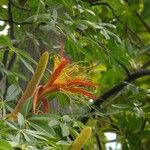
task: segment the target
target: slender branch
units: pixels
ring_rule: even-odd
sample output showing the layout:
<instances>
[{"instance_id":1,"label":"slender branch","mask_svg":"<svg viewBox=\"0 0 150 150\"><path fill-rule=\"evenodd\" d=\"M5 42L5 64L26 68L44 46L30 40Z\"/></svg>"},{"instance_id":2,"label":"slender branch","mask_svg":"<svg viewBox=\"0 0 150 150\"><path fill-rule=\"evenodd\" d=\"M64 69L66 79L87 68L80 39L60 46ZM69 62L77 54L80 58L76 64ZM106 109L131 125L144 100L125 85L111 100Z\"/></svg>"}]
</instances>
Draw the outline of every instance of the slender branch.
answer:
<instances>
[{"instance_id":1,"label":"slender branch","mask_svg":"<svg viewBox=\"0 0 150 150\"><path fill-rule=\"evenodd\" d=\"M34 23L32 22L34 21L29 22L25 21L24 22L20 22L12 20L12 23L18 25L26 25ZM0 17L0 21L9 22L9 19L1 19Z\"/></svg>"},{"instance_id":2,"label":"slender branch","mask_svg":"<svg viewBox=\"0 0 150 150\"><path fill-rule=\"evenodd\" d=\"M112 12L112 13L117 20L130 31L130 34L131 32L133 36L134 35L141 43L143 46L143 43L137 34L131 29L123 22L122 21L116 14L114 9L107 3L103 2L95 2L97 3L92 3L91 6L104 5L109 8Z\"/></svg>"},{"instance_id":3,"label":"slender branch","mask_svg":"<svg viewBox=\"0 0 150 150\"><path fill-rule=\"evenodd\" d=\"M150 34L150 27L143 19L139 14L139 13L135 11L136 16L137 16L146 29Z\"/></svg>"},{"instance_id":4,"label":"slender branch","mask_svg":"<svg viewBox=\"0 0 150 150\"><path fill-rule=\"evenodd\" d=\"M26 25L33 24L33 21L29 22L26 21L22 22L13 21L14 24L21 25Z\"/></svg>"},{"instance_id":5,"label":"slender branch","mask_svg":"<svg viewBox=\"0 0 150 150\"><path fill-rule=\"evenodd\" d=\"M145 63L142 67L144 69L148 67L149 65L150 67L150 59L149 61Z\"/></svg>"},{"instance_id":6,"label":"slender branch","mask_svg":"<svg viewBox=\"0 0 150 150\"><path fill-rule=\"evenodd\" d=\"M0 18L0 21L6 22L10 21L8 19L4 19Z\"/></svg>"},{"instance_id":7,"label":"slender branch","mask_svg":"<svg viewBox=\"0 0 150 150\"><path fill-rule=\"evenodd\" d=\"M102 148L100 140L98 134L95 135L95 136L99 150L102 150Z\"/></svg>"},{"instance_id":8,"label":"slender branch","mask_svg":"<svg viewBox=\"0 0 150 150\"><path fill-rule=\"evenodd\" d=\"M29 11L30 13L31 9L28 9L19 5L18 5L11 0L11 4L18 9L26 11Z\"/></svg>"},{"instance_id":9,"label":"slender branch","mask_svg":"<svg viewBox=\"0 0 150 150\"><path fill-rule=\"evenodd\" d=\"M135 72L131 74L123 81L112 88L104 93L104 94L97 99L94 103L95 106L99 107L103 102L104 101L110 97L111 96L119 92L127 85L135 80L144 76L150 76L150 70L141 70L136 72Z\"/></svg>"},{"instance_id":10,"label":"slender branch","mask_svg":"<svg viewBox=\"0 0 150 150\"><path fill-rule=\"evenodd\" d=\"M8 21L10 28L10 38L12 39L16 38L14 36L14 27L13 20L12 7L11 0L9 0L8 5L8 14L9 18Z\"/></svg>"},{"instance_id":11,"label":"slender branch","mask_svg":"<svg viewBox=\"0 0 150 150\"><path fill-rule=\"evenodd\" d=\"M8 31L10 31L9 35L10 33L10 37L12 40L15 39L14 32L14 27L13 18L12 9L12 5L11 0L9 0L8 7L9 22L10 30ZM12 57L11 58L11 59L8 64L7 69L10 70L14 63L16 58L16 54L14 53ZM4 51L8 53L8 52L10 51ZM8 56L8 55L7 53L7 58Z\"/></svg>"},{"instance_id":12,"label":"slender branch","mask_svg":"<svg viewBox=\"0 0 150 150\"><path fill-rule=\"evenodd\" d=\"M8 3L8 15L9 19L7 20L10 27L10 38L13 39L14 39L14 34L13 29L14 27L12 21L13 21L12 18L13 18L12 13L11 14L12 9L10 1ZM8 56L9 50L6 50L4 53L2 63L3 61L6 67L7 64Z\"/></svg>"}]
</instances>

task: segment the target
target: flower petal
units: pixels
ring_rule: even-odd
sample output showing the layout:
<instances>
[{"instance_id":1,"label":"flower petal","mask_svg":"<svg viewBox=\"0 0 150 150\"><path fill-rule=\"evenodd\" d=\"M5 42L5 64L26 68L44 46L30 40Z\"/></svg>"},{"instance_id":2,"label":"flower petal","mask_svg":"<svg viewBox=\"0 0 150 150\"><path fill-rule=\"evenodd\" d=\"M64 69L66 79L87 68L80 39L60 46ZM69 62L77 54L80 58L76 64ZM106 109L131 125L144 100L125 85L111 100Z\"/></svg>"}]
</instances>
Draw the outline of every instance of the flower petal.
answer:
<instances>
[{"instance_id":1,"label":"flower petal","mask_svg":"<svg viewBox=\"0 0 150 150\"><path fill-rule=\"evenodd\" d=\"M78 93L88 97L92 99L96 99L97 97L93 94L87 91L77 87L62 87L62 89L73 93Z\"/></svg>"},{"instance_id":2,"label":"flower petal","mask_svg":"<svg viewBox=\"0 0 150 150\"><path fill-rule=\"evenodd\" d=\"M58 91L61 86L59 85L61 84L58 84L45 88L44 89L38 96L39 99L42 99L43 98L48 94L55 91Z\"/></svg>"},{"instance_id":3,"label":"flower petal","mask_svg":"<svg viewBox=\"0 0 150 150\"><path fill-rule=\"evenodd\" d=\"M33 99L33 113L35 114L36 113L36 109L39 98L39 93L41 93L43 89L43 86L38 86L34 94Z\"/></svg>"},{"instance_id":4,"label":"flower petal","mask_svg":"<svg viewBox=\"0 0 150 150\"><path fill-rule=\"evenodd\" d=\"M76 80L71 80L66 82L67 84L67 86L76 85L90 87L95 87L98 85L96 84L95 84L90 81L85 80L75 79Z\"/></svg>"},{"instance_id":5,"label":"flower petal","mask_svg":"<svg viewBox=\"0 0 150 150\"><path fill-rule=\"evenodd\" d=\"M59 76L64 68L65 68L66 65L69 64L69 60L65 58L63 58L61 62L57 68L55 69L50 78L48 82L46 82L48 83L44 85L44 89L45 88L52 85Z\"/></svg>"}]
</instances>

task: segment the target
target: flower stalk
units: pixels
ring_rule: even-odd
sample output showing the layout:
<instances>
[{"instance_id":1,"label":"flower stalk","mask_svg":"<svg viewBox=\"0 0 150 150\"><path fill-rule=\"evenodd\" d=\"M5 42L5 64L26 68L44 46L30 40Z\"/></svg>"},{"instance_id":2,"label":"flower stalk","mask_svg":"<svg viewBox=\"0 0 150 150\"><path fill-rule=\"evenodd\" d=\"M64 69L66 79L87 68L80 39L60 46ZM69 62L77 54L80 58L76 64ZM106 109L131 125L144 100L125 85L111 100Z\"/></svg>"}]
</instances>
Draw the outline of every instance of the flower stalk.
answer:
<instances>
[{"instance_id":1,"label":"flower stalk","mask_svg":"<svg viewBox=\"0 0 150 150\"><path fill-rule=\"evenodd\" d=\"M49 103L45 103L45 98L49 93L63 91L63 92L67 92L70 94L74 93L83 95L87 97L92 99L96 99L96 96L86 90L85 89L85 88L90 87L95 88L96 86L97 85L88 80L83 77L82 72L81 74L78 70L78 66L76 64L72 65L71 65L69 60L65 58L59 58L61 59L55 58L55 62L54 69L49 79L45 85L39 85L37 88L33 97L33 113L35 114L41 112L37 110L37 108L40 102L42 102L44 107L46 108L46 111L43 110L43 112L47 112L48 104Z\"/></svg>"},{"instance_id":2,"label":"flower stalk","mask_svg":"<svg viewBox=\"0 0 150 150\"><path fill-rule=\"evenodd\" d=\"M22 96L19 100L16 106L12 112L11 112L10 116L15 117L19 111L21 111L22 108L25 102L28 98L33 96L41 80L41 78L42 78L46 68L48 61L49 57L49 53L48 52L44 52L40 58L39 62L33 75L25 90L25 91Z\"/></svg>"},{"instance_id":3,"label":"flower stalk","mask_svg":"<svg viewBox=\"0 0 150 150\"><path fill-rule=\"evenodd\" d=\"M81 150L81 149L86 142L88 140L91 135L92 131L91 127L86 127L86 129L85 127L73 142L70 147L69 150Z\"/></svg>"}]
</instances>

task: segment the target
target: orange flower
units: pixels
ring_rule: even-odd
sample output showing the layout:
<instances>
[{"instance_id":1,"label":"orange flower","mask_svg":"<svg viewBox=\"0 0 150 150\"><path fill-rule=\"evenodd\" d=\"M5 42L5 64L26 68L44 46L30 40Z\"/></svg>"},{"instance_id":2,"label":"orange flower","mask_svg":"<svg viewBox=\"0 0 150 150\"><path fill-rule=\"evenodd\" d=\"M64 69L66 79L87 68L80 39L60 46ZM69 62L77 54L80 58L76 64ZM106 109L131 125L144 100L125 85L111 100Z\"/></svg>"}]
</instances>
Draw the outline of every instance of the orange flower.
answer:
<instances>
[{"instance_id":1,"label":"orange flower","mask_svg":"<svg viewBox=\"0 0 150 150\"><path fill-rule=\"evenodd\" d=\"M43 112L48 112L48 102L46 98L45 97L50 93L58 91L63 91L71 93L77 93L85 96L92 99L96 99L96 96L84 89L87 87L96 87L96 84L92 83L91 81L87 80L86 76L82 73L81 72L79 68L79 65L75 64L70 64L69 60L65 58L63 58L55 57L54 66L54 70L50 78L46 84L38 86L38 87L35 92L33 98L33 113L37 113L36 110L37 107L40 102L44 103L43 104Z\"/></svg>"}]
</instances>

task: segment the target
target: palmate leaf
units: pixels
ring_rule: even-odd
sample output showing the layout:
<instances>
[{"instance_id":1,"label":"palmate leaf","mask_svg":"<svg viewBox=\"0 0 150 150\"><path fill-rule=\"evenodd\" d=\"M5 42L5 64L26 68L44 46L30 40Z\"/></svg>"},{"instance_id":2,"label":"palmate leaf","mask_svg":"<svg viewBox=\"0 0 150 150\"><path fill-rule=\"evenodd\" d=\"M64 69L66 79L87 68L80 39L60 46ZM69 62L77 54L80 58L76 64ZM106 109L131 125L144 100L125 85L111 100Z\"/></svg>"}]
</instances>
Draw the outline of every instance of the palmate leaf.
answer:
<instances>
[{"instance_id":1,"label":"palmate leaf","mask_svg":"<svg viewBox=\"0 0 150 150\"><path fill-rule=\"evenodd\" d=\"M44 134L40 131L38 131L27 129L22 130L25 131L23 132L34 137L40 140L44 140L47 141L47 140L44 136Z\"/></svg>"}]
</instances>

